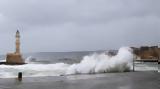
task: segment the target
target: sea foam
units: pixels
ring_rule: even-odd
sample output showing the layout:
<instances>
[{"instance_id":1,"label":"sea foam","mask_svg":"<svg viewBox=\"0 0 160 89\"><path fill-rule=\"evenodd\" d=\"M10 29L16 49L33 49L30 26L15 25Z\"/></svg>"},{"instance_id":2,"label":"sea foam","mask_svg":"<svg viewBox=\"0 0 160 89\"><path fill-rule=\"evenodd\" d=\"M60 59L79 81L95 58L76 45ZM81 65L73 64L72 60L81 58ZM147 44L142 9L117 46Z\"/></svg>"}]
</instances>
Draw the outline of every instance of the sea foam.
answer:
<instances>
[{"instance_id":1,"label":"sea foam","mask_svg":"<svg viewBox=\"0 0 160 89\"><path fill-rule=\"evenodd\" d=\"M113 56L106 55L105 53L99 54L94 54L89 56L85 56L81 62L77 64L74 64L69 67L66 72L66 74L81 74L86 73L84 74L89 73L95 73L112 72L122 72L129 71L131 69L132 63L133 58L132 49L128 47L123 47L121 48L120 48L117 55Z\"/></svg>"}]
</instances>

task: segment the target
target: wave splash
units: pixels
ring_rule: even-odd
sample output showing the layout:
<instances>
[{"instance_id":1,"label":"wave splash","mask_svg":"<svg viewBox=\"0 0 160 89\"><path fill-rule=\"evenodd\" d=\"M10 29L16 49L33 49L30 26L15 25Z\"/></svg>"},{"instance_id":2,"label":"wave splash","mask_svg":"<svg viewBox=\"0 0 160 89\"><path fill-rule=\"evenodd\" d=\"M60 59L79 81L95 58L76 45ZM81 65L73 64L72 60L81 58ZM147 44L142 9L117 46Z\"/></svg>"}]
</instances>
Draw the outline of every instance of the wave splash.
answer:
<instances>
[{"instance_id":1,"label":"wave splash","mask_svg":"<svg viewBox=\"0 0 160 89\"><path fill-rule=\"evenodd\" d=\"M91 73L96 73L113 72L122 72L129 71L131 69L132 63L133 58L132 49L128 47L123 47L121 48L120 48L117 55L113 56L106 55L105 53L99 54L94 54L90 56L85 56L82 61L78 64L74 64L69 67L66 72L66 74L79 74L84 73L82 74Z\"/></svg>"}]
</instances>

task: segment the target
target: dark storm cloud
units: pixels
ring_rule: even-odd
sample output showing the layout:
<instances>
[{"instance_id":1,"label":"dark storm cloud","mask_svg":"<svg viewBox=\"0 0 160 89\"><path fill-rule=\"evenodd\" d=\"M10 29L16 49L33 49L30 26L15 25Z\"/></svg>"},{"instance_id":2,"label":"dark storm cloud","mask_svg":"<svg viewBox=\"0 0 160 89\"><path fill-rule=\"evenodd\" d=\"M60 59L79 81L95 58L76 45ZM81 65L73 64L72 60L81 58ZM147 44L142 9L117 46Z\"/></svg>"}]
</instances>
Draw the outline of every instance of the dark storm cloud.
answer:
<instances>
[{"instance_id":1,"label":"dark storm cloud","mask_svg":"<svg viewBox=\"0 0 160 89\"><path fill-rule=\"evenodd\" d=\"M13 42L14 38L12 38L16 29L18 28L21 30L23 51L27 52L34 51L61 51L84 50L110 49L112 49L127 45L131 46L148 45L154 45L158 43L160 39L160 11L159 0L0 0L0 38L4 37L0 41L3 41L3 44L0 45L0 52L5 52L11 49L12 47L8 45L8 49L4 49L5 45L6 44ZM6 41L3 40L6 39Z\"/></svg>"}]
</instances>

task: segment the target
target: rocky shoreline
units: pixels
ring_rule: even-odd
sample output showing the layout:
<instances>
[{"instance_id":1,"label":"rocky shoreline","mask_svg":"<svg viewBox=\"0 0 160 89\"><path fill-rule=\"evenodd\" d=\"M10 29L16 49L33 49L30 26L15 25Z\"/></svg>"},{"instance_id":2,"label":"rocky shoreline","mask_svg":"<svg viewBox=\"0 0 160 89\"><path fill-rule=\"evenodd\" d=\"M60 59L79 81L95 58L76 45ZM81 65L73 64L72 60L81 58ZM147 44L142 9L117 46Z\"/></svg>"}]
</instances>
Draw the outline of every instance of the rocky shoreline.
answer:
<instances>
[{"instance_id":1,"label":"rocky shoreline","mask_svg":"<svg viewBox=\"0 0 160 89\"><path fill-rule=\"evenodd\" d=\"M10 63L4 62L0 62L0 65L23 65L27 63Z\"/></svg>"}]
</instances>

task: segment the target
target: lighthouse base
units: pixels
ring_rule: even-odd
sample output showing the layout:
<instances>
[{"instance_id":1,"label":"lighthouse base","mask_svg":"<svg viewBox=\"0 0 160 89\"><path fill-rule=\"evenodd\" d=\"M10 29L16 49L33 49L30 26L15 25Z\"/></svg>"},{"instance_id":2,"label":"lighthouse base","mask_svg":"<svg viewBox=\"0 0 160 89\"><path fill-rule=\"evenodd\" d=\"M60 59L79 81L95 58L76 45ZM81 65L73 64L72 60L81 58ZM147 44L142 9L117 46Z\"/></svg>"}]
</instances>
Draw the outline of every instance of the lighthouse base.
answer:
<instances>
[{"instance_id":1,"label":"lighthouse base","mask_svg":"<svg viewBox=\"0 0 160 89\"><path fill-rule=\"evenodd\" d=\"M4 64L12 64L10 65L19 64L25 64L21 55L22 54L10 53L6 55L6 63Z\"/></svg>"}]
</instances>

